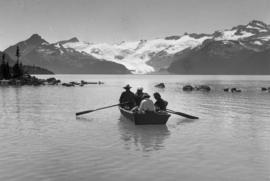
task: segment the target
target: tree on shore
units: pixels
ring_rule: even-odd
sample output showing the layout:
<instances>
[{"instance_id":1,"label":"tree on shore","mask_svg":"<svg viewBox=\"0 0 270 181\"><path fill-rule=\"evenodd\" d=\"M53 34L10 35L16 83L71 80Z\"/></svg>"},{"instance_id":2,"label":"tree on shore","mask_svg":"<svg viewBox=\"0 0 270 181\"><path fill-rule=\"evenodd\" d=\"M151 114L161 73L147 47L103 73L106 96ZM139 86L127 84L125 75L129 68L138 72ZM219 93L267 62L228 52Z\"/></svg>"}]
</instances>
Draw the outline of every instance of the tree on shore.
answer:
<instances>
[{"instance_id":1,"label":"tree on shore","mask_svg":"<svg viewBox=\"0 0 270 181\"><path fill-rule=\"evenodd\" d=\"M5 65L5 54L3 53L2 57L2 61L0 67L0 79L4 79Z\"/></svg>"},{"instance_id":2,"label":"tree on shore","mask_svg":"<svg viewBox=\"0 0 270 181\"><path fill-rule=\"evenodd\" d=\"M10 79L11 78L10 67L8 61L7 61L5 66L6 68L6 79Z\"/></svg>"},{"instance_id":3,"label":"tree on shore","mask_svg":"<svg viewBox=\"0 0 270 181\"><path fill-rule=\"evenodd\" d=\"M20 50L18 45L16 51L17 62L14 64L13 69L13 77L16 78L21 78L23 75L23 67L21 62L20 61Z\"/></svg>"},{"instance_id":4,"label":"tree on shore","mask_svg":"<svg viewBox=\"0 0 270 181\"><path fill-rule=\"evenodd\" d=\"M0 67L0 79L10 79L11 75L10 74L10 69L8 61L7 62L5 61L6 57L6 55L4 52L2 55L2 61Z\"/></svg>"}]
</instances>

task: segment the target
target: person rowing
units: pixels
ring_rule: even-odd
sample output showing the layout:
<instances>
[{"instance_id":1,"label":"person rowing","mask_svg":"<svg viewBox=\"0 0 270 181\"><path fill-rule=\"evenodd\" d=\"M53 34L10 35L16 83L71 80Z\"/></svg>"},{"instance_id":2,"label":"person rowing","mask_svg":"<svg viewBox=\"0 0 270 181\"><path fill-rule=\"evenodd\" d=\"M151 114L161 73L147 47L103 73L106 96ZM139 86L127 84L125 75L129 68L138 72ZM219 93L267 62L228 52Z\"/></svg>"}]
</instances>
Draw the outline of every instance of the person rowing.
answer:
<instances>
[{"instance_id":1,"label":"person rowing","mask_svg":"<svg viewBox=\"0 0 270 181\"><path fill-rule=\"evenodd\" d=\"M135 102L135 96L133 92L129 90L132 88L128 83L125 87L122 87L126 90L123 92L122 93L119 99L120 104L122 104L122 105L120 106L128 110L131 110L134 106L135 108L136 103ZM123 104L121 103L125 103L127 104Z\"/></svg>"},{"instance_id":2,"label":"person rowing","mask_svg":"<svg viewBox=\"0 0 270 181\"><path fill-rule=\"evenodd\" d=\"M154 95L154 97L156 100L155 105L154 103L156 111L166 111L168 103L168 102L162 99L160 94L157 92L156 92L152 95Z\"/></svg>"}]
</instances>

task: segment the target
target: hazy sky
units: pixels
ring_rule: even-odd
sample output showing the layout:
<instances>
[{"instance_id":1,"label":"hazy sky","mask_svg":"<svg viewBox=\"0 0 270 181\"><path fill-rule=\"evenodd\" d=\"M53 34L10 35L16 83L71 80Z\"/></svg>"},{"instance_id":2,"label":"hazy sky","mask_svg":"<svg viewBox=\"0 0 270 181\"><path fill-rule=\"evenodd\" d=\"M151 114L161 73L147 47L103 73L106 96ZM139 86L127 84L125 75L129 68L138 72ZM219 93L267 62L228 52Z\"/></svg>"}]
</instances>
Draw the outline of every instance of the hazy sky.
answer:
<instances>
[{"instance_id":1,"label":"hazy sky","mask_svg":"<svg viewBox=\"0 0 270 181\"><path fill-rule=\"evenodd\" d=\"M270 0L0 0L0 51L11 45L27 38L34 33L38 33L45 39L50 42L67 39L75 36L82 40L93 42L119 42L123 40L131 40L148 39L173 35L180 35L186 32L190 32L211 33L216 30L227 28L240 24L247 24L250 20L257 19L270 24Z\"/></svg>"}]
</instances>

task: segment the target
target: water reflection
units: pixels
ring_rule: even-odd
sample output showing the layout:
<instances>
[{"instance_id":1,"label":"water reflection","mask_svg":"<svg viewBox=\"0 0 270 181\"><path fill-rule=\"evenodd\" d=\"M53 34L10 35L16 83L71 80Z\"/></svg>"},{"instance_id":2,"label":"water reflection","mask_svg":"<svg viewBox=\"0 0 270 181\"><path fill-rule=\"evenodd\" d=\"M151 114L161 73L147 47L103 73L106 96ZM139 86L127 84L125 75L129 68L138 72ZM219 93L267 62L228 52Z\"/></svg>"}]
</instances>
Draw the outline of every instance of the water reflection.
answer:
<instances>
[{"instance_id":1,"label":"water reflection","mask_svg":"<svg viewBox=\"0 0 270 181\"><path fill-rule=\"evenodd\" d=\"M148 152L161 150L165 148L164 143L165 140L170 136L170 132L166 125L134 125L134 123L121 116L118 125L120 133L120 139L124 141L125 149L130 150L135 150L144 152Z\"/></svg>"},{"instance_id":2,"label":"water reflection","mask_svg":"<svg viewBox=\"0 0 270 181\"><path fill-rule=\"evenodd\" d=\"M87 122L91 122L95 119L91 118L79 117L77 117L76 115L76 120L78 121Z\"/></svg>"},{"instance_id":3,"label":"water reflection","mask_svg":"<svg viewBox=\"0 0 270 181\"><path fill-rule=\"evenodd\" d=\"M184 124L193 123L198 121L198 119L190 119L186 118L182 119L178 118L180 120L176 122L176 125L180 125Z\"/></svg>"}]
</instances>

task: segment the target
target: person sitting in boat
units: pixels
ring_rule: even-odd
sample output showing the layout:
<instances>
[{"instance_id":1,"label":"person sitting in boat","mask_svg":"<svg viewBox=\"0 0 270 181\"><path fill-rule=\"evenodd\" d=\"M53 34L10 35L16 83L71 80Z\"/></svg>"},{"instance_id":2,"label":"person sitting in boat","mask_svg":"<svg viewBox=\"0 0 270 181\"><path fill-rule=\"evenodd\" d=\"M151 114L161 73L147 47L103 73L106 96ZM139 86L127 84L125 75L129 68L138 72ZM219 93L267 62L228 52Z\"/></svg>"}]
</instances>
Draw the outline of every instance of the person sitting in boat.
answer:
<instances>
[{"instance_id":1,"label":"person sitting in boat","mask_svg":"<svg viewBox=\"0 0 270 181\"><path fill-rule=\"evenodd\" d=\"M168 102L162 99L160 94L157 92L156 92L152 95L154 95L154 97L156 100L155 105L154 103L156 111L166 111L168 103Z\"/></svg>"},{"instance_id":2,"label":"person sitting in boat","mask_svg":"<svg viewBox=\"0 0 270 181\"><path fill-rule=\"evenodd\" d=\"M139 113L144 113L148 111L155 111L155 107L153 102L154 101L150 100L150 95L146 93L144 93L143 98L143 100L142 100L138 109Z\"/></svg>"},{"instance_id":3,"label":"person sitting in boat","mask_svg":"<svg viewBox=\"0 0 270 181\"><path fill-rule=\"evenodd\" d=\"M129 90L132 88L129 84L127 85L124 87L122 87L126 90L123 92L122 93L119 100L120 104L121 104L123 105L120 106L128 110L132 109L135 105L136 104L135 101L135 96L133 92ZM127 103L126 104L122 104L123 103Z\"/></svg>"},{"instance_id":4,"label":"person sitting in boat","mask_svg":"<svg viewBox=\"0 0 270 181\"><path fill-rule=\"evenodd\" d=\"M136 94L135 92L135 96L136 106L139 106L143 98L143 93L144 95L143 90L143 89L141 86L139 89L138 87Z\"/></svg>"}]
</instances>

